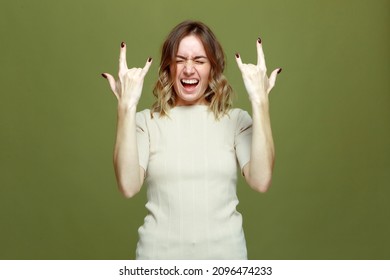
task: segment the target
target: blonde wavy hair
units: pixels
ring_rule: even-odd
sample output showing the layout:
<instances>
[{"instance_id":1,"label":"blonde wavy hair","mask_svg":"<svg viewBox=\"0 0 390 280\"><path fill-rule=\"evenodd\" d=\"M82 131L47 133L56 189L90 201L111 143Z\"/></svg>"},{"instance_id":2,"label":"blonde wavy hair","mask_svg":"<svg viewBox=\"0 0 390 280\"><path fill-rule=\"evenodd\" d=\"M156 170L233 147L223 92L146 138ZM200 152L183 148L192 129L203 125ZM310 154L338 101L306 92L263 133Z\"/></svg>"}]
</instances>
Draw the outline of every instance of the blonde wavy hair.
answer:
<instances>
[{"instance_id":1,"label":"blonde wavy hair","mask_svg":"<svg viewBox=\"0 0 390 280\"><path fill-rule=\"evenodd\" d=\"M159 113L160 117L169 115L169 110L176 106L176 93L173 86L175 73L170 69L176 69L175 64L175 60L179 45L183 38L190 35L195 35L200 39L205 49L206 54L211 66L208 87L205 93L205 99L208 104L209 108L214 114L215 118L218 120L230 110L232 105L233 90L223 74L225 66L225 55L223 49L210 28L203 23L198 21L184 21L173 28L167 37L162 47L161 54L161 60L158 74L159 78L154 87L153 94L157 99L151 109L151 118L154 112Z\"/></svg>"}]
</instances>

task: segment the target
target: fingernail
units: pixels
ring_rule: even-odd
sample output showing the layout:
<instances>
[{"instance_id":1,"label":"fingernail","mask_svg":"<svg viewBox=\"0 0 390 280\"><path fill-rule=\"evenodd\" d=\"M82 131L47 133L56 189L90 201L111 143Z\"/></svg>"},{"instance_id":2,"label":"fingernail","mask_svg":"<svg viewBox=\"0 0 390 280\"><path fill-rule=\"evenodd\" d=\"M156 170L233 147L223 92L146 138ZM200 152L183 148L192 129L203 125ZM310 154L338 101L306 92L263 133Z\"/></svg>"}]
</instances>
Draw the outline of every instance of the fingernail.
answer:
<instances>
[{"instance_id":1,"label":"fingernail","mask_svg":"<svg viewBox=\"0 0 390 280\"><path fill-rule=\"evenodd\" d=\"M121 48L124 48L125 44L124 42L121 42Z\"/></svg>"},{"instance_id":2,"label":"fingernail","mask_svg":"<svg viewBox=\"0 0 390 280\"><path fill-rule=\"evenodd\" d=\"M102 76L103 77L107 79L107 75L103 73L101 74Z\"/></svg>"},{"instance_id":3,"label":"fingernail","mask_svg":"<svg viewBox=\"0 0 390 280\"><path fill-rule=\"evenodd\" d=\"M240 57L239 53L237 53L235 54L236 58L239 58Z\"/></svg>"},{"instance_id":4,"label":"fingernail","mask_svg":"<svg viewBox=\"0 0 390 280\"><path fill-rule=\"evenodd\" d=\"M151 62L152 61L152 57L149 57L148 60L148 62Z\"/></svg>"},{"instance_id":5,"label":"fingernail","mask_svg":"<svg viewBox=\"0 0 390 280\"><path fill-rule=\"evenodd\" d=\"M260 45L262 42L261 38L259 36L257 40Z\"/></svg>"},{"instance_id":6,"label":"fingernail","mask_svg":"<svg viewBox=\"0 0 390 280\"><path fill-rule=\"evenodd\" d=\"M282 69L283 68L279 68L279 71L278 69L277 74L281 73Z\"/></svg>"}]
</instances>

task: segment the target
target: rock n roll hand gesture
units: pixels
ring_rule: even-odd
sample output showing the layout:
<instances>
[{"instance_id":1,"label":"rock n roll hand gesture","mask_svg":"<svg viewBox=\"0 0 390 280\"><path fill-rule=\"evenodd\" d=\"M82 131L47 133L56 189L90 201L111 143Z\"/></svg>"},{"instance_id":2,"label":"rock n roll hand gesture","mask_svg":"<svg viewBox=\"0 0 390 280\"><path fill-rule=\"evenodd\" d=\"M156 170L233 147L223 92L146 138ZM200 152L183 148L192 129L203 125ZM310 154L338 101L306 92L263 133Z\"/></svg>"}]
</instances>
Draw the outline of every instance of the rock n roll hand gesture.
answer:
<instances>
[{"instance_id":1,"label":"rock n roll hand gesture","mask_svg":"<svg viewBox=\"0 0 390 280\"><path fill-rule=\"evenodd\" d=\"M243 170L244 176L248 184L255 190L261 192L266 192L271 185L274 162L274 144L272 135L269 111L269 101L268 96L275 84L277 74L281 72L281 68L275 69L268 78L262 45L260 37L256 42L258 59L256 65L243 63L239 54L236 54L236 60L242 75L244 83L252 105L252 138L251 155L249 163L244 166Z\"/></svg>"},{"instance_id":2,"label":"rock n roll hand gesture","mask_svg":"<svg viewBox=\"0 0 390 280\"><path fill-rule=\"evenodd\" d=\"M118 101L118 105L122 107L127 108L137 106L139 100L141 95L144 79L152 63L152 58L148 58L147 62L143 68L134 68L128 69L126 58L126 44L122 41L120 51L119 64L118 79L116 82L114 77L106 72L101 75L108 80L111 89Z\"/></svg>"},{"instance_id":3,"label":"rock n roll hand gesture","mask_svg":"<svg viewBox=\"0 0 390 280\"><path fill-rule=\"evenodd\" d=\"M242 74L243 80L251 102L260 103L263 99L267 97L270 91L271 91L275 84L277 74L281 72L282 69L280 68L274 70L268 78L267 72L263 49L261 39L259 38L256 43L257 49L257 65L250 64L246 64L242 63L241 57L237 52L236 56L236 60L239 68Z\"/></svg>"},{"instance_id":4,"label":"rock n roll hand gesture","mask_svg":"<svg viewBox=\"0 0 390 280\"><path fill-rule=\"evenodd\" d=\"M143 68L128 68L126 60L126 44L122 42L120 52L118 78L116 82L113 76L107 73L101 75L108 80L111 89L118 101L118 114L117 133L114 151L114 163L115 173L119 189L123 194L127 198L131 197L138 193L143 183L145 175L145 170L139 165L137 141L136 130L136 110L142 91L144 80L153 60L150 57Z\"/></svg>"}]
</instances>

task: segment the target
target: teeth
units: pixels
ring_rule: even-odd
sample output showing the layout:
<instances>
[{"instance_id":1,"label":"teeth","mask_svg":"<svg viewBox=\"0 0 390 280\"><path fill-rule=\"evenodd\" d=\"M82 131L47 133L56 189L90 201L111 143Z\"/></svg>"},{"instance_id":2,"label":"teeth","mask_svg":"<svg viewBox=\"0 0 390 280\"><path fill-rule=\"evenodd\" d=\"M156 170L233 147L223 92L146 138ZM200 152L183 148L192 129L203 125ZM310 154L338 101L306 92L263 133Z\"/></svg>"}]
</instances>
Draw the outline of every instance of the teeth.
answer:
<instances>
[{"instance_id":1,"label":"teeth","mask_svg":"<svg viewBox=\"0 0 390 280\"><path fill-rule=\"evenodd\" d=\"M183 79L181 81L186 84L194 84L198 83L198 80L194 79L189 80Z\"/></svg>"}]
</instances>

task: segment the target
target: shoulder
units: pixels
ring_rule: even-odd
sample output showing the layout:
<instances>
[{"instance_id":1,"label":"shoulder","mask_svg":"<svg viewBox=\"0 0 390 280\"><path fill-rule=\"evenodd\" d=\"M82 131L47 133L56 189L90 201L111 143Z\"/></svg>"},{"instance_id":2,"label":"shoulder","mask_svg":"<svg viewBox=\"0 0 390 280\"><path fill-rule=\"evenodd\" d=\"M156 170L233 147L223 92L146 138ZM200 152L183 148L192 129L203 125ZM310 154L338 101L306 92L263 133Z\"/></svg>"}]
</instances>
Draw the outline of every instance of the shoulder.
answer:
<instances>
[{"instance_id":1,"label":"shoulder","mask_svg":"<svg viewBox=\"0 0 390 280\"><path fill-rule=\"evenodd\" d=\"M145 110L140 111L136 113L136 117L135 118L136 124L138 129L145 130L149 125L149 123L151 119L150 111L149 109L145 109Z\"/></svg>"},{"instance_id":2,"label":"shoulder","mask_svg":"<svg viewBox=\"0 0 390 280\"><path fill-rule=\"evenodd\" d=\"M148 118L152 117L150 115L150 109L145 109L141 111L138 111L136 114L137 119L138 118L143 118L150 117Z\"/></svg>"},{"instance_id":3,"label":"shoulder","mask_svg":"<svg viewBox=\"0 0 390 280\"><path fill-rule=\"evenodd\" d=\"M229 117L233 125L237 135L245 131L251 132L252 123L252 119L249 113L246 111L242 109L238 108L232 108L229 113Z\"/></svg>"},{"instance_id":4,"label":"shoulder","mask_svg":"<svg viewBox=\"0 0 390 280\"><path fill-rule=\"evenodd\" d=\"M146 120L147 121L152 121L169 119L169 116L171 115L162 116L157 112L152 112L152 110L148 109L144 109L142 110L137 112L136 115L137 118L142 118Z\"/></svg>"},{"instance_id":5,"label":"shoulder","mask_svg":"<svg viewBox=\"0 0 390 280\"><path fill-rule=\"evenodd\" d=\"M136 114L136 121L139 122L143 122L148 123L154 120L159 118L159 114L157 113L152 113L150 109L143 109L145 110L138 111Z\"/></svg>"},{"instance_id":6,"label":"shoulder","mask_svg":"<svg viewBox=\"0 0 390 280\"><path fill-rule=\"evenodd\" d=\"M237 121L243 121L241 120L247 121L251 121L251 117L250 114L246 111L242 109L238 108L232 108L231 110L230 108L229 114L228 112L229 117Z\"/></svg>"}]
</instances>

